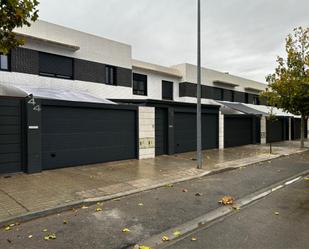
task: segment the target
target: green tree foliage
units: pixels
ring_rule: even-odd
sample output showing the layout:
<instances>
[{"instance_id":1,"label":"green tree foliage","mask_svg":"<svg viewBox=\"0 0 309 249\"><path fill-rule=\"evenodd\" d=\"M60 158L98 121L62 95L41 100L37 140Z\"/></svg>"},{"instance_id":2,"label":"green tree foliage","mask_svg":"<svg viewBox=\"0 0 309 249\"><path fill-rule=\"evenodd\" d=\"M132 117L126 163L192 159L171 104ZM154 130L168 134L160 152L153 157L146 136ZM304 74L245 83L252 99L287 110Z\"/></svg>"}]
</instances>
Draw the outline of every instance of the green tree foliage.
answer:
<instances>
[{"instance_id":1,"label":"green tree foliage","mask_svg":"<svg viewBox=\"0 0 309 249\"><path fill-rule=\"evenodd\" d=\"M260 95L267 99L269 104L283 109L295 115L299 115L302 117L301 134L301 147L304 147L304 128L305 118L309 116L309 28L304 28L300 27L294 29L294 33L289 35L286 39L286 48L287 58L278 57L277 60L278 64L274 74L268 75L266 79L270 87Z\"/></svg>"},{"instance_id":2,"label":"green tree foliage","mask_svg":"<svg viewBox=\"0 0 309 249\"><path fill-rule=\"evenodd\" d=\"M39 3L37 0L0 0L0 52L5 54L9 52L9 50L21 45L23 45L24 41L16 36L16 35L13 31L16 27L29 26L31 25L31 21L36 21L38 17L38 11L37 7Z\"/></svg>"}]
</instances>

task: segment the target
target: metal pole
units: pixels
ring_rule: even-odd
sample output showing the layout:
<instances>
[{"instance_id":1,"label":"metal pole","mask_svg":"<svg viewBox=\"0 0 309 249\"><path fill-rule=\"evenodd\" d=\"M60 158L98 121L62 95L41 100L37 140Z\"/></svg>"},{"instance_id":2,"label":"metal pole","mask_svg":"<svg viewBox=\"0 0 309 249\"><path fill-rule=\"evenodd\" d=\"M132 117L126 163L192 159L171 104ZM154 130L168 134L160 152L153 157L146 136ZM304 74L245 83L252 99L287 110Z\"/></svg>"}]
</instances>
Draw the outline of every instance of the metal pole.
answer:
<instances>
[{"instance_id":1,"label":"metal pole","mask_svg":"<svg viewBox=\"0 0 309 249\"><path fill-rule=\"evenodd\" d=\"M198 169L202 169L202 133L201 129L202 124L201 119L201 7L200 0L198 0L198 15L197 36L197 167Z\"/></svg>"}]
</instances>

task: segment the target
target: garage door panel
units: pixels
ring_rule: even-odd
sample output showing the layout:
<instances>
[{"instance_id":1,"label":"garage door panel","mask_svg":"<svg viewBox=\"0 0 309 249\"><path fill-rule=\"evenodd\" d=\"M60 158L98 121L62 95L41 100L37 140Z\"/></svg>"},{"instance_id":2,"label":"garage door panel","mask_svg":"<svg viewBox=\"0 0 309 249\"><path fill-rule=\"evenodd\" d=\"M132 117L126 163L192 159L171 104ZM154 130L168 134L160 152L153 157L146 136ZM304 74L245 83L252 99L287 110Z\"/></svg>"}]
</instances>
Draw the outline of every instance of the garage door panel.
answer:
<instances>
[{"instance_id":1,"label":"garage door panel","mask_svg":"<svg viewBox=\"0 0 309 249\"><path fill-rule=\"evenodd\" d=\"M301 119L297 118L296 118L292 121L294 121L294 130L293 135L294 133L293 139L295 139L296 140L301 138Z\"/></svg>"},{"instance_id":2,"label":"garage door panel","mask_svg":"<svg viewBox=\"0 0 309 249\"><path fill-rule=\"evenodd\" d=\"M49 169L70 166L96 163L136 158L136 114L135 110L102 109L82 108L51 106L44 107L42 116L43 130L42 146L43 150L43 169Z\"/></svg>"},{"instance_id":3,"label":"garage door panel","mask_svg":"<svg viewBox=\"0 0 309 249\"><path fill-rule=\"evenodd\" d=\"M16 116L9 116L3 115L5 116L0 116L0 126L11 125L20 125L21 119L20 121L20 117Z\"/></svg>"},{"instance_id":4,"label":"garage door panel","mask_svg":"<svg viewBox=\"0 0 309 249\"><path fill-rule=\"evenodd\" d=\"M253 143L252 134L253 136L252 117L234 116L233 117L225 116L224 121L224 146L227 147L233 147L246 145L251 144Z\"/></svg>"},{"instance_id":5,"label":"garage door panel","mask_svg":"<svg viewBox=\"0 0 309 249\"><path fill-rule=\"evenodd\" d=\"M218 115L210 114L203 114L202 117L202 149L211 149L218 148Z\"/></svg>"},{"instance_id":6,"label":"garage door panel","mask_svg":"<svg viewBox=\"0 0 309 249\"><path fill-rule=\"evenodd\" d=\"M21 106L21 101L18 99L0 99L0 173L6 173L17 172L22 171L22 139Z\"/></svg>"},{"instance_id":7,"label":"garage door panel","mask_svg":"<svg viewBox=\"0 0 309 249\"><path fill-rule=\"evenodd\" d=\"M175 113L175 152L178 153L187 152L196 150L197 143L196 136L196 113ZM218 147L218 115L214 114L202 114L202 149L210 149Z\"/></svg>"},{"instance_id":8,"label":"garage door panel","mask_svg":"<svg viewBox=\"0 0 309 249\"><path fill-rule=\"evenodd\" d=\"M64 167L83 165L108 162L113 161L124 160L132 158L132 153L136 153L134 149L128 150L128 147L100 147L98 148L92 148L90 152L87 148L72 150L67 150L69 151L64 150L56 151L52 153L48 152L43 152L43 158L49 158L49 161L44 161L44 169L52 169ZM88 159L91 158L91 160Z\"/></svg>"},{"instance_id":9,"label":"garage door panel","mask_svg":"<svg viewBox=\"0 0 309 249\"><path fill-rule=\"evenodd\" d=\"M13 162L9 162L1 163L0 168L0 174L11 173L19 172L22 171L21 166L21 161L16 161L16 160Z\"/></svg>"},{"instance_id":10,"label":"garage door panel","mask_svg":"<svg viewBox=\"0 0 309 249\"><path fill-rule=\"evenodd\" d=\"M267 143L272 142L276 142L283 141L284 139L284 123L283 125L284 119L280 118L279 118L276 120L271 122L267 120Z\"/></svg>"},{"instance_id":11,"label":"garage door panel","mask_svg":"<svg viewBox=\"0 0 309 249\"><path fill-rule=\"evenodd\" d=\"M64 132L62 133L72 132L70 133L79 132L86 132L90 130L93 131L102 131L102 130L111 132L116 131L122 130L125 125L130 125L135 121L135 117L131 112L127 111L121 111L123 110L117 111L113 110L113 112L104 112L104 115L97 112L97 116L101 116L103 117L90 118L83 114L89 110L84 111L83 109L80 113L79 118L71 117L68 113L65 118L61 117L55 118L45 117L43 117L45 123L52 123L52 126L47 126L43 127L43 133L59 133ZM61 115L65 115L62 112ZM74 126L71 124L74 123Z\"/></svg>"},{"instance_id":12,"label":"garage door panel","mask_svg":"<svg viewBox=\"0 0 309 249\"><path fill-rule=\"evenodd\" d=\"M45 135L44 138L48 140L48 143L43 143L43 150L47 149L52 150L72 148L80 148L85 146L90 147L94 147L99 146L103 144L107 147L115 145L115 144L119 146L124 140L128 140L132 141L134 139L134 134L126 132L104 132L98 133L100 132L95 132L68 134L60 133L62 134L55 134Z\"/></svg>"},{"instance_id":13,"label":"garage door panel","mask_svg":"<svg viewBox=\"0 0 309 249\"><path fill-rule=\"evenodd\" d=\"M168 122L167 123L168 118L167 109L160 108L156 108L155 111L155 152L156 156L161 155L167 154L167 145L168 137L167 139L168 134L167 130Z\"/></svg>"}]
</instances>

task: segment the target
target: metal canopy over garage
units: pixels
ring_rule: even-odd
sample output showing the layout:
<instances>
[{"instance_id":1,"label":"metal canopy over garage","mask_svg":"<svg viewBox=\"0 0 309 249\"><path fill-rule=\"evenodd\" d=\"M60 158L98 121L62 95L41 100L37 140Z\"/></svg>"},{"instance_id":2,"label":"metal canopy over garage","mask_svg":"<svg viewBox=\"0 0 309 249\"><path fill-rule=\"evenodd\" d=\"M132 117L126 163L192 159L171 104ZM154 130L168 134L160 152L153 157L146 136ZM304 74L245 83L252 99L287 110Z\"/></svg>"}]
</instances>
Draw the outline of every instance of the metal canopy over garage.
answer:
<instances>
[{"instance_id":1,"label":"metal canopy over garage","mask_svg":"<svg viewBox=\"0 0 309 249\"><path fill-rule=\"evenodd\" d=\"M113 104L117 104L109 100L95 96L88 92L83 92L71 89L63 90L65 89L57 90L59 89L41 88L33 88L30 86L26 86L18 85L20 86L15 86L4 84L0 84L0 95L16 97L26 97L30 95L37 98L44 99L51 99L68 101L81 102L92 103Z\"/></svg>"},{"instance_id":2,"label":"metal canopy over garage","mask_svg":"<svg viewBox=\"0 0 309 249\"><path fill-rule=\"evenodd\" d=\"M228 107L232 109L240 112L244 114L255 115L260 115L264 116L269 114L267 113L262 111L256 110L258 109L253 108L241 103L237 103L229 102L220 101L219 103Z\"/></svg>"}]
</instances>

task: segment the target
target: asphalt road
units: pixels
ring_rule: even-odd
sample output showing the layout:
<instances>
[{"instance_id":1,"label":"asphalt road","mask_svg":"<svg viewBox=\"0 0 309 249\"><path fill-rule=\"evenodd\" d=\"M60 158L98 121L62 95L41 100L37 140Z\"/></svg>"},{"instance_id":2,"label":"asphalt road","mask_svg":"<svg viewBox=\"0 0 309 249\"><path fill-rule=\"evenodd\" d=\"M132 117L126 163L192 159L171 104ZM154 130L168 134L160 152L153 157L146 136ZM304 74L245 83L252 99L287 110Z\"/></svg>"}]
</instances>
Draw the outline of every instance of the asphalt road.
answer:
<instances>
[{"instance_id":1,"label":"asphalt road","mask_svg":"<svg viewBox=\"0 0 309 249\"><path fill-rule=\"evenodd\" d=\"M249 249L309 249L309 181L302 180L301 182L291 185L272 194L261 201L250 206L210 226L188 235L187 237L181 239L172 245L163 247L167 249L203 249L207 248L218 249ZM196 237L196 241L191 240Z\"/></svg>"},{"instance_id":2,"label":"asphalt road","mask_svg":"<svg viewBox=\"0 0 309 249\"><path fill-rule=\"evenodd\" d=\"M82 209L74 210L38 219L13 227L10 231L0 230L0 248L11 249L32 249L36 248L45 249L90 249L95 248L118 249L127 248L151 236L189 221L217 208L219 199L226 195L230 195L238 199L268 186L295 175L309 168L309 152L306 153L278 159L244 168L177 184L172 187L165 187L141 193L127 197ZM45 241L43 237L54 233L57 239ZM130 232L123 232L123 228L128 228ZM102 211L97 212L96 208L102 208Z\"/></svg>"}]
</instances>

